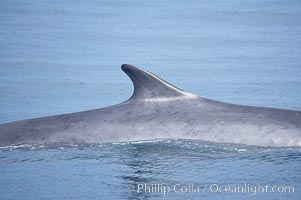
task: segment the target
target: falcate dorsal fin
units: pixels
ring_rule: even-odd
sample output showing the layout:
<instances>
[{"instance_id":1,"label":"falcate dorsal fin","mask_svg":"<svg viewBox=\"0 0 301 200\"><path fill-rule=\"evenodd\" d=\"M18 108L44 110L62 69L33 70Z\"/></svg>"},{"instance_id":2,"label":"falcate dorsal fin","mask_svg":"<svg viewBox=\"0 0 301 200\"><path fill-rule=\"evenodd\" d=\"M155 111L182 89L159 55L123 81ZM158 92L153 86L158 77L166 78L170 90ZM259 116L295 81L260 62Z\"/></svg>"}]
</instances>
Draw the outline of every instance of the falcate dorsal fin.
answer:
<instances>
[{"instance_id":1,"label":"falcate dorsal fin","mask_svg":"<svg viewBox=\"0 0 301 200\"><path fill-rule=\"evenodd\" d=\"M127 64L123 64L121 67L124 72L129 76L133 83L134 87L134 92L129 100L134 101L163 101L176 100L188 98L194 98L197 96L184 91L174 86L155 75L143 69Z\"/></svg>"}]
</instances>

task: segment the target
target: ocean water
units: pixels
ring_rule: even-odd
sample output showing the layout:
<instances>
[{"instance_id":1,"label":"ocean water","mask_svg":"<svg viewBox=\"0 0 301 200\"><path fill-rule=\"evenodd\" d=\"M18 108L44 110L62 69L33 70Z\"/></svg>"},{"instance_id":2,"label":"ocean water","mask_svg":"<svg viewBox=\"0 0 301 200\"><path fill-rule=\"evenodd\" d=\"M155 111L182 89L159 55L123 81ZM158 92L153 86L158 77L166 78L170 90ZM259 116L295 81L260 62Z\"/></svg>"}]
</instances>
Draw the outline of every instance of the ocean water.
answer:
<instances>
[{"instance_id":1,"label":"ocean water","mask_svg":"<svg viewBox=\"0 0 301 200\"><path fill-rule=\"evenodd\" d=\"M0 0L0 123L51 115L80 111L112 105L125 100L132 94L133 88L129 79L120 69L120 64L127 63L143 67L176 86L187 91L208 98L238 104L301 110L301 2L297 0L280 1L274 0L231 1L199 0L178 1L164 0L145 1L123 0L112 1L108 0L67 1L45 0ZM301 199L301 155L300 148L276 148L226 144L218 144L202 141L178 140L153 140L151 141L135 141L128 143L114 143L83 145L75 144L58 144L30 146L14 146L0 148L0 199L197 199Z\"/></svg>"},{"instance_id":2,"label":"ocean water","mask_svg":"<svg viewBox=\"0 0 301 200\"><path fill-rule=\"evenodd\" d=\"M9 147L1 148L0 154L1 172L0 170L1 184L0 191L1 199L159 199L270 199L300 199L300 186L301 178L300 171L301 153L299 148L279 148L253 147L242 145L208 143L209 142L182 140L156 140L140 142L99 144L89 145L65 145L61 144L51 145Z\"/></svg>"}]
</instances>

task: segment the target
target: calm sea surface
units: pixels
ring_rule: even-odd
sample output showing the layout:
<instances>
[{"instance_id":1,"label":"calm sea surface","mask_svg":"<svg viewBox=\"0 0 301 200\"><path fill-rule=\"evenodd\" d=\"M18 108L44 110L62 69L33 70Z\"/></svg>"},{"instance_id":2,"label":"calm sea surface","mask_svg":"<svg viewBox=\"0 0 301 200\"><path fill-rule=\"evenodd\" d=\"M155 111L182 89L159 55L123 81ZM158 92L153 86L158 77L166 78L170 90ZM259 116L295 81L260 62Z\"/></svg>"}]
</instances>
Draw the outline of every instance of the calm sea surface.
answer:
<instances>
[{"instance_id":1,"label":"calm sea surface","mask_svg":"<svg viewBox=\"0 0 301 200\"><path fill-rule=\"evenodd\" d=\"M0 124L18 120L85 110L112 105L125 100L132 94L133 87L129 79L120 69L120 64L127 63L143 67L178 87L201 96L231 103L301 110L301 1L283 1L271 0L245 1L233 0L229 1L201 0L176 1L166 0L143 1L99 0L78 1L34 0L0 0ZM0 199L158 199L301 199L301 148L276 148L210 143L202 141L178 140L157 140L152 141L82 145L64 144L29 146L15 146L0 148Z\"/></svg>"}]
</instances>

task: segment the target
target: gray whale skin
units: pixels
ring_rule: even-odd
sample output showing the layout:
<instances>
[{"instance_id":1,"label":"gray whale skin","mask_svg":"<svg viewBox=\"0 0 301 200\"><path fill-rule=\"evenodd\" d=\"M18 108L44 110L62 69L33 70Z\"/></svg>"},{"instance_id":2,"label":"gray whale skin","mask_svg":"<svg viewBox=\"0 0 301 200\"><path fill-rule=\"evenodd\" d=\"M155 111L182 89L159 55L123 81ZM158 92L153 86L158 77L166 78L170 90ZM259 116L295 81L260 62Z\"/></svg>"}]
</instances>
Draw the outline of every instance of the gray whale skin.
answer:
<instances>
[{"instance_id":1,"label":"gray whale skin","mask_svg":"<svg viewBox=\"0 0 301 200\"><path fill-rule=\"evenodd\" d=\"M116 105L98 109L74 113L24 120L0 125L0 146L27 144L66 143L93 143L114 142L133 141L157 139L194 139L214 142L231 143L264 146L301 146L301 111L237 105L206 99L179 89L147 71L124 63L121 68L132 80L134 87L133 95L126 101Z\"/></svg>"}]
</instances>

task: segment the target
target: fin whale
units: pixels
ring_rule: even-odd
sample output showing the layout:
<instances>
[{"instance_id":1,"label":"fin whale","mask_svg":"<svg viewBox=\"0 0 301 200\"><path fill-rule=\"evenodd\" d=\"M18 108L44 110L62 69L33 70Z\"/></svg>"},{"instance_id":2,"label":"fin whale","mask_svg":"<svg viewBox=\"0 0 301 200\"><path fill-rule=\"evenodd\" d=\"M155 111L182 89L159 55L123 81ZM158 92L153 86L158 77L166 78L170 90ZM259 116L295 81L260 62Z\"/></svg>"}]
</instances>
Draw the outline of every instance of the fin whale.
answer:
<instances>
[{"instance_id":1,"label":"fin whale","mask_svg":"<svg viewBox=\"0 0 301 200\"><path fill-rule=\"evenodd\" d=\"M230 104L204 98L184 91L172 85L146 70L126 64L122 64L121 68L132 80L134 87L133 95L128 100L116 105L98 109L74 113L31 119L2 124L0 126L0 146L24 144L61 143L94 143L131 141L155 139L195 139L216 142L266 146L301 146L301 111Z\"/></svg>"}]
</instances>

